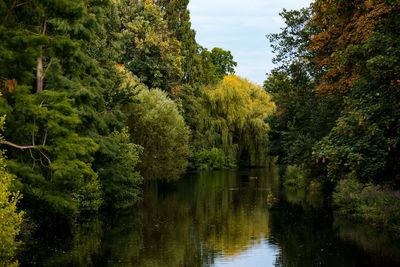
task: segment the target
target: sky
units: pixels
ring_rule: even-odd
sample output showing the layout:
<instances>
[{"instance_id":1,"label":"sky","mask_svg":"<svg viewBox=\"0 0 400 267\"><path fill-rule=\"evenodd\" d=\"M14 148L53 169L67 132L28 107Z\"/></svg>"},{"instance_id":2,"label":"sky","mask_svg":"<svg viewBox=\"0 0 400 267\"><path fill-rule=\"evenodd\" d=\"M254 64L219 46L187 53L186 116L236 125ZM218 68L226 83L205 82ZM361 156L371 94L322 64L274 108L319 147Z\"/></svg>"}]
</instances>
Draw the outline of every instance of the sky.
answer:
<instances>
[{"instance_id":1,"label":"sky","mask_svg":"<svg viewBox=\"0 0 400 267\"><path fill-rule=\"evenodd\" d=\"M204 47L211 49L214 47L219 47L232 52L234 59L238 64L236 70L236 74L258 84L262 85L266 77L266 73L271 71L274 67L272 63L273 54L266 36L267 34L280 32L280 28L284 27L284 23L279 14L284 8L288 10L297 9L308 6L312 0L190 0L189 7L191 15L192 28L196 31L196 38L198 43Z\"/></svg>"}]
</instances>

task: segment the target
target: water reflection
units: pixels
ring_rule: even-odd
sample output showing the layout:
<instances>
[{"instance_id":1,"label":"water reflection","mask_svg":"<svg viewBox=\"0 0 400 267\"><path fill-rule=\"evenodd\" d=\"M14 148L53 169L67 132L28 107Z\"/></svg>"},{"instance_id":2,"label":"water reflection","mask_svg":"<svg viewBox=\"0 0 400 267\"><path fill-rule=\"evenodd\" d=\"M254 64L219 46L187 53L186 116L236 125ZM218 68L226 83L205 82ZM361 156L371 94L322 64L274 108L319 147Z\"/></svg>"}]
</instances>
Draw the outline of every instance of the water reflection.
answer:
<instances>
[{"instance_id":1,"label":"water reflection","mask_svg":"<svg viewBox=\"0 0 400 267\"><path fill-rule=\"evenodd\" d=\"M362 236L364 232L353 232L351 225L344 227L338 222L332 227L333 219L330 212L321 207L322 199L317 195L310 196L289 192L287 197L280 195L280 187L276 168L205 173L190 176L180 182L163 185L151 184L147 186L144 201L138 210L124 214L116 214L103 219L92 220L77 226L73 229L73 235L56 238L47 237L34 243L21 258L22 265L53 266L217 266L389 266L397 261L399 243L386 241L380 244L380 249L385 245L392 247L389 254L375 253L374 246L366 247L354 237ZM269 211L267 200L269 193L281 199L274 208ZM373 239L368 239L367 243L378 243Z\"/></svg>"}]
</instances>

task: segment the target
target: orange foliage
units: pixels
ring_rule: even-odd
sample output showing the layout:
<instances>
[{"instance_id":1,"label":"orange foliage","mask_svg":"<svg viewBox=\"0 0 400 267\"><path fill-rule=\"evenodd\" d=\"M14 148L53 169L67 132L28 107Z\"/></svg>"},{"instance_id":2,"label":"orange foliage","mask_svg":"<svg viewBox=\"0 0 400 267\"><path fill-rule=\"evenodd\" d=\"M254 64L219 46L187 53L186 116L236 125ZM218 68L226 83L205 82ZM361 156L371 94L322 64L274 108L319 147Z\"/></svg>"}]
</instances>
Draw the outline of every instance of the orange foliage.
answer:
<instances>
[{"instance_id":1,"label":"orange foliage","mask_svg":"<svg viewBox=\"0 0 400 267\"><path fill-rule=\"evenodd\" d=\"M359 77L362 67L356 65L356 60L346 60L349 56L353 56L352 52L357 50L357 46L364 44L372 35L384 16L394 11L396 7L393 5L386 4L383 0L377 1L366 0L360 3L353 1L317 0L314 4L315 15L312 20L322 31L313 37L310 49L315 52L315 62L319 67L327 69L326 73L322 76L320 84L317 89L319 91L328 91L344 93L348 92Z\"/></svg>"},{"instance_id":2,"label":"orange foliage","mask_svg":"<svg viewBox=\"0 0 400 267\"><path fill-rule=\"evenodd\" d=\"M6 80L4 84L5 92L10 93L12 93L15 89L17 85L17 80L13 79L11 80Z\"/></svg>"}]
</instances>

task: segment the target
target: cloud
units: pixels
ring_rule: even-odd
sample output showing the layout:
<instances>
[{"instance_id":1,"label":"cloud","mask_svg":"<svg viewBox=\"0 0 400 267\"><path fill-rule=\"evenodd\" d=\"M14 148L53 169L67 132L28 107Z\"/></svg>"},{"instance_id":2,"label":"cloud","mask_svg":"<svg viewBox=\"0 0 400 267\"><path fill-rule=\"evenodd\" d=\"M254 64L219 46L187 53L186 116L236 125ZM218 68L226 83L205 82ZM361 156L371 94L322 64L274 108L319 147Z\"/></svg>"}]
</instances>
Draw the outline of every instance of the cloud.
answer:
<instances>
[{"instance_id":1,"label":"cloud","mask_svg":"<svg viewBox=\"0 0 400 267\"><path fill-rule=\"evenodd\" d=\"M191 13L192 27L197 31L197 39L200 44L205 47L210 48L217 46L231 51L238 63L237 74L261 85L266 77L265 73L269 72L273 67L271 62L273 55L267 39L265 35L271 33L279 32L284 25L279 13L285 8L289 10L308 6L312 0L202 0L190 0L189 7Z\"/></svg>"}]
</instances>

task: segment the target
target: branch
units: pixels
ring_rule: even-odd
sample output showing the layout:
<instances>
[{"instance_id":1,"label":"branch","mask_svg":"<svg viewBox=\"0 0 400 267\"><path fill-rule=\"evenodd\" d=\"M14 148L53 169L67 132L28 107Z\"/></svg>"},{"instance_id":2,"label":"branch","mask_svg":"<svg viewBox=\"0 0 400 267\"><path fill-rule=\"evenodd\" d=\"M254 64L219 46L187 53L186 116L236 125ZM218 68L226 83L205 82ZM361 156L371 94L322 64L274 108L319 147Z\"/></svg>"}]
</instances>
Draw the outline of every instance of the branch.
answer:
<instances>
[{"instance_id":1,"label":"branch","mask_svg":"<svg viewBox=\"0 0 400 267\"><path fill-rule=\"evenodd\" d=\"M35 145L28 146L24 146L18 145L8 141L3 140L1 141L0 142L0 146L2 145L6 145L16 148L23 150L30 149L36 149L39 147Z\"/></svg>"}]
</instances>

